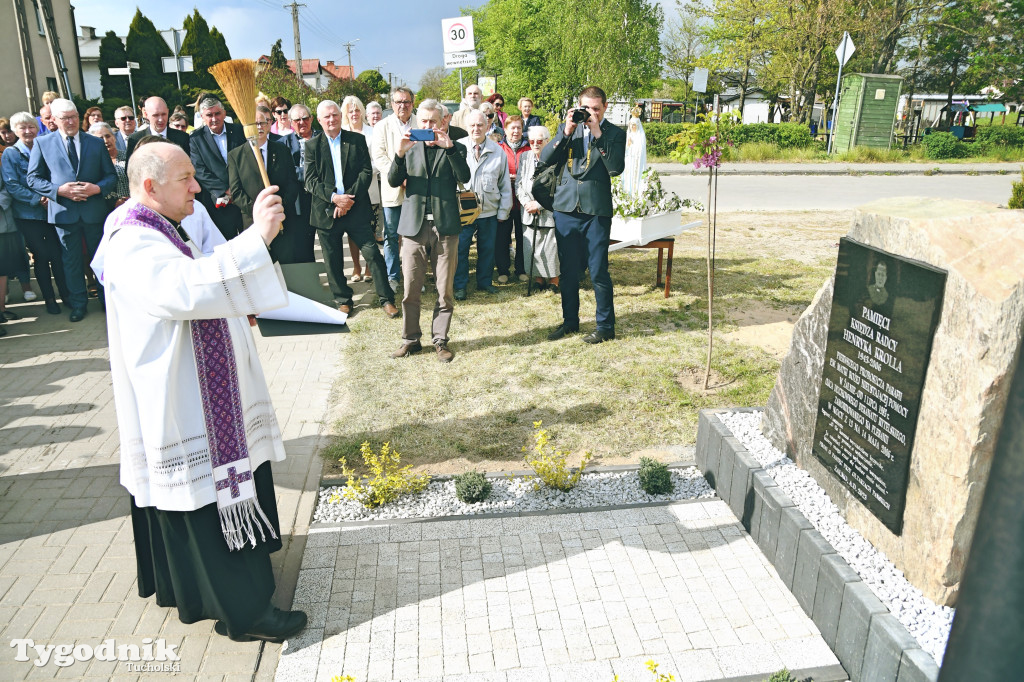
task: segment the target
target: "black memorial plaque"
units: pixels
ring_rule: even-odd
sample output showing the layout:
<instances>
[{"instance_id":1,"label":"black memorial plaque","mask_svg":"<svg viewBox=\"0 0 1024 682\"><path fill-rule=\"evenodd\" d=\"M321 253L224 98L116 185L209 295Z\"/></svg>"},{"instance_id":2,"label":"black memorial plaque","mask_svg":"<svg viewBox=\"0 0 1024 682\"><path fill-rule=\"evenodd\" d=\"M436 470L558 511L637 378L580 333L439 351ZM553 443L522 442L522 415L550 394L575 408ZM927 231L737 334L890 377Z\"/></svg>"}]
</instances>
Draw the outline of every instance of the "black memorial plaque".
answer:
<instances>
[{"instance_id":1,"label":"black memorial plaque","mask_svg":"<svg viewBox=\"0 0 1024 682\"><path fill-rule=\"evenodd\" d=\"M840 242L817 418L812 451L817 459L894 534L901 534L911 453L935 329L939 321L946 279L945 271L881 251L843 237Z\"/></svg>"}]
</instances>

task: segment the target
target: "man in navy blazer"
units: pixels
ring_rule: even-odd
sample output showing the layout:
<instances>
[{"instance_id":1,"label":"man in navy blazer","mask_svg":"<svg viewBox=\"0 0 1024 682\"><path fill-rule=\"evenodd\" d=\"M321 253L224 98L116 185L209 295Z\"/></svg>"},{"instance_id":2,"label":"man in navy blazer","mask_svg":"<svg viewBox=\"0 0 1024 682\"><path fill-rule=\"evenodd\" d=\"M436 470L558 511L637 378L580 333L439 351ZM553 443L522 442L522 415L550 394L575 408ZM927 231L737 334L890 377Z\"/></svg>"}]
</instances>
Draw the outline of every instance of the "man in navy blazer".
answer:
<instances>
[{"instance_id":1,"label":"man in navy blazer","mask_svg":"<svg viewBox=\"0 0 1024 682\"><path fill-rule=\"evenodd\" d=\"M195 171L195 176L202 190L199 198L213 220L226 239L231 239L242 231L242 212L232 201L230 189L227 159L228 152L247 143L242 125L225 122L225 111L220 101L211 97L202 100L199 106L204 125L195 129L189 137L189 152Z\"/></svg>"},{"instance_id":2,"label":"man in navy blazer","mask_svg":"<svg viewBox=\"0 0 1024 682\"><path fill-rule=\"evenodd\" d=\"M103 223L108 213L104 197L117 187L117 174L102 139L80 132L78 111L71 100L58 98L49 105L58 126L57 133L38 138L31 152L26 179L29 187L38 194L48 197L48 222L55 225L63 246L63 260L71 308L70 321L77 322L85 316L87 300L84 265L92 260L102 236ZM82 241L84 237L87 253L83 261ZM101 302L103 294L100 286Z\"/></svg>"},{"instance_id":3,"label":"man in navy blazer","mask_svg":"<svg viewBox=\"0 0 1024 682\"><path fill-rule=\"evenodd\" d=\"M611 177L621 174L625 165L625 131L604 119L607 102L604 91L592 85L579 93L580 108L569 110L564 125L560 126L554 139L541 151L541 161L548 165L565 164L553 198L556 238L559 253L562 324L548 335L549 340L556 340L579 330L579 282L584 268L589 268L596 301L596 330L583 338L586 343L594 344L616 338L612 283L608 270L608 249L612 214ZM573 120L575 112L590 114L586 123L578 123Z\"/></svg>"},{"instance_id":4,"label":"man in navy blazer","mask_svg":"<svg viewBox=\"0 0 1024 682\"><path fill-rule=\"evenodd\" d=\"M303 104L299 103L292 106L289 112L293 133L280 136L278 141L285 145L291 154L300 188L293 215L286 234L280 235L278 239L291 241L294 262L315 262L314 250L315 228L310 225L311 203L311 194L305 190L304 181L305 147L319 131L314 132L312 128L311 111Z\"/></svg>"}]
</instances>

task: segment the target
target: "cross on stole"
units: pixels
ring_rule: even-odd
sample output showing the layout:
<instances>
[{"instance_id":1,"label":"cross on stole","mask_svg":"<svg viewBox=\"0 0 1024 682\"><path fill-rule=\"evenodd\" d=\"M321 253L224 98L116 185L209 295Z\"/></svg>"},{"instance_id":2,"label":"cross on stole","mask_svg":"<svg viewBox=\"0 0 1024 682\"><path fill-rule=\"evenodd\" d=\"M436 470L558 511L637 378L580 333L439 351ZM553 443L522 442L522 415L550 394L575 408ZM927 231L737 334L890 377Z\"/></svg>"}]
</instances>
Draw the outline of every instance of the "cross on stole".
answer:
<instances>
[{"instance_id":1,"label":"cross on stole","mask_svg":"<svg viewBox=\"0 0 1024 682\"><path fill-rule=\"evenodd\" d=\"M232 498L236 498L240 496L239 483L253 479L250 471L244 471L239 475L234 467L229 467L227 479L216 481L216 487L218 491L230 487L230 494Z\"/></svg>"}]
</instances>

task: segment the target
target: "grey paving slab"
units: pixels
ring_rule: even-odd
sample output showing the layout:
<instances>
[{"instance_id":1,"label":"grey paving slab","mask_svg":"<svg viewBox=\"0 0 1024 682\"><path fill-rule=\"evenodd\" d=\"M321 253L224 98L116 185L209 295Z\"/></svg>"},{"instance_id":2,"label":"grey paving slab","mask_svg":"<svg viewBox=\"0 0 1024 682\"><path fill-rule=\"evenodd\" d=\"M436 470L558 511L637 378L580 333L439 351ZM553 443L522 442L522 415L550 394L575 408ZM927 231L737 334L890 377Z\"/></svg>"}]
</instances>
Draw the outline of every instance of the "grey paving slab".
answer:
<instances>
[{"instance_id":1,"label":"grey paving slab","mask_svg":"<svg viewBox=\"0 0 1024 682\"><path fill-rule=\"evenodd\" d=\"M421 682L436 679L560 680L647 679L646 661L652 660L681 680L768 675L781 668L800 669L839 664L815 628L724 500L705 500L650 508L546 515L546 528L529 523L532 518L421 522L418 542L391 534L409 523L356 528L312 528L297 588L301 603L326 607L326 628L304 632L302 646L283 648L276 679L324 679L349 673L359 680L397 679ZM322 566L331 549L348 560ZM317 668L309 668L310 652L320 645ZM407 591L401 607L393 596Z\"/></svg>"},{"instance_id":2,"label":"grey paving slab","mask_svg":"<svg viewBox=\"0 0 1024 682\"><path fill-rule=\"evenodd\" d=\"M263 678L274 673L280 647L266 646L261 660L257 643L237 644L213 634L211 620L184 626L173 611L138 597L127 493L118 482L119 449L107 351L105 318L96 300L91 300L86 319L72 325L65 315L47 316L41 303L7 305L24 318L4 325L8 334L0 340L0 523L0 631L7 640L31 638L35 644L100 644L105 637L141 647L148 640L163 639L181 652L180 675L189 679L231 679L234 674L250 679L260 659ZM256 341L290 459L276 467L279 514L287 546L273 557L279 585L274 602L288 607L292 602L320 472L321 423L337 368L337 336L263 338L256 332ZM38 677L134 679L153 675L98 661L75 662L66 668L13 660L17 649L5 647L0 659L0 680L34 679ZM321 628L327 619L326 605L311 610ZM313 552L308 561L322 565L334 565Z\"/></svg>"}]
</instances>

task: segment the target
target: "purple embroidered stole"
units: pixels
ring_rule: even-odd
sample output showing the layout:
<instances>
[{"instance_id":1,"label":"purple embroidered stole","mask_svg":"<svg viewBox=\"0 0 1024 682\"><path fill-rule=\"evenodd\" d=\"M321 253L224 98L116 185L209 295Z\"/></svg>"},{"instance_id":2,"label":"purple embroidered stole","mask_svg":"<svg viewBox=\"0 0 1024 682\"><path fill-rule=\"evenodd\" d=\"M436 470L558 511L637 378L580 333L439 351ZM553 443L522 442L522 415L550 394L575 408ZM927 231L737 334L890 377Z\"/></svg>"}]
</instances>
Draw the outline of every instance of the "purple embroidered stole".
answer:
<instances>
[{"instance_id":1,"label":"purple embroidered stole","mask_svg":"<svg viewBox=\"0 0 1024 682\"><path fill-rule=\"evenodd\" d=\"M264 525L273 538L277 537L272 525L260 507L255 494L252 470L247 447L246 432L236 362L227 319L191 319L190 328L213 474L216 487L217 505L223 532L230 549L242 549L247 538L254 548L256 543L254 527L265 542ZM134 223L161 232L185 257L194 258L192 251L169 222L150 208L137 203L127 212L124 223Z\"/></svg>"}]
</instances>

